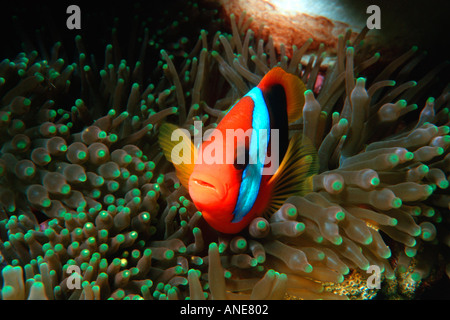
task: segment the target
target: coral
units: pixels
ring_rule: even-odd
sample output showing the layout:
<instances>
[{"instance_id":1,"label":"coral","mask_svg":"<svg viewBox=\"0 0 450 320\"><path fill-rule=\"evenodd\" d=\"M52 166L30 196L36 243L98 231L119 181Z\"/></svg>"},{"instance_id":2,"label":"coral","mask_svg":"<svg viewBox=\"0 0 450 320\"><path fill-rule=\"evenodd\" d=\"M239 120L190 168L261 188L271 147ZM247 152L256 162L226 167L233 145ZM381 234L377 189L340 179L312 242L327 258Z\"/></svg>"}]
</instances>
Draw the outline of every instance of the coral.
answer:
<instances>
[{"instance_id":1,"label":"coral","mask_svg":"<svg viewBox=\"0 0 450 320\"><path fill-rule=\"evenodd\" d=\"M358 37L349 43L350 32L338 38L337 56L324 75L320 67L327 52L321 45L304 66L300 63L311 42L293 50L292 58L288 58L282 45L278 54L272 42L254 36L244 20L231 16L232 34L220 32L211 35L202 29L197 42L180 58L163 49L150 79L142 73L148 40L142 42L141 56L134 64L122 59L116 44L106 46L104 66L100 67L85 48L83 38L77 36L78 60L70 64L59 56L60 42L54 45L50 60L43 59L34 51L0 63L0 205L0 250L6 265L2 270L2 299L280 299L289 296L302 299L347 299L342 290L326 290L331 282L338 285L349 282L356 270L362 274L372 265L378 265L387 279L392 279L409 269L413 256L416 262L411 277L416 281L424 280L438 263L449 265L449 216L448 175L450 170L449 91L448 85L435 99L428 96L427 90L444 67L440 65L417 81L406 80L421 57L413 48L370 78L370 68L375 66L380 54L367 57ZM275 65L301 77L307 87L303 117L289 128L292 134L301 131L316 145L320 162L320 173L312 179L313 191L304 197L290 197L273 216L255 218L245 232L230 236L218 234L207 225L180 184L171 165L164 158L157 142L158 126L165 120L179 124L194 134L194 121L201 121L205 129L214 127L231 104L259 82L263 75ZM348 285L361 286L363 276ZM415 111L422 100L423 106L417 118ZM79 266L80 274L72 274L74 266ZM74 94L75 83L80 83L80 91ZM143 37L148 37L149 29L143 29ZM81 288L71 287L79 280Z\"/></svg>"},{"instance_id":2,"label":"coral","mask_svg":"<svg viewBox=\"0 0 450 320\"><path fill-rule=\"evenodd\" d=\"M337 294L346 296L352 300L362 300L373 299L377 294L378 288L367 288L368 275L364 271L352 270L352 272L347 276L343 282L338 284L334 283L324 283L324 290Z\"/></svg>"},{"instance_id":3,"label":"coral","mask_svg":"<svg viewBox=\"0 0 450 320\"><path fill-rule=\"evenodd\" d=\"M248 15L250 18L246 20L244 27L248 26L259 37L271 38L277 51L281 43L288 48L288 52L291 53L292 45L301 46L310 39L315 40L311 45L311 49L317 49L321 43L325 44L329 51L337 49L337 35L344 33L347 29L358 30L362 28L364 24L359 21L340 21L340 17L336 17L334 14L340 10L338 3L322 5L321 12L319 13L296 11L297 8L306 9L304 4L292 4L288 9L275 1L270 1L250 0L245 2L232 0L220 1L223 7L225 19L229 19L230 14L234 14L238 17ZM358 16L360 21L360 15L349 15L354 19ZM323 12L332 7L328 15ZM352 32L353 39L357 36L357 32ZM347 10L353 6L347 5Z\"/></svg>"}]
</instances>

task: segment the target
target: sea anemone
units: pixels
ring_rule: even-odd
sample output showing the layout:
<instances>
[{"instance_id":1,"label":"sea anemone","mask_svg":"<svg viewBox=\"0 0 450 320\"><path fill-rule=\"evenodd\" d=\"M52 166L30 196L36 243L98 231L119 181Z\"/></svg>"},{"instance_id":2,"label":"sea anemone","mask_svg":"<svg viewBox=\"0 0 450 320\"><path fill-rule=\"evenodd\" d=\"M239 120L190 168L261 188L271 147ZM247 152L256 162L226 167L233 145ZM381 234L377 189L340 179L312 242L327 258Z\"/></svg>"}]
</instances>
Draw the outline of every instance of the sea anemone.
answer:
<instances>
[{"instance_id":1,"label":"sea anemone","mask_svg":"<svg viewBox=\"0 0 450 320\"><path fill-rule=\"evenodd\" d=\"M375 69L380 53L368 56L361 42L364 33L350 42L351 31L338 37L334 63L322 66L327 47L320 45L304 66L301 57L308 51L311 41L287 54L282 44L276 52L273 41L266 41L247 29L246 16L230 15L231 33L202 31L189 51L183 39L177 47L157 48L161 58L157 63L144 61L151 31L142 27L142 52L133 64L123 59L117 43L107 45L102 68L87 51L81 36L75 38L78 54L76 62L68 63L59 56L60 42L54 45L49 59L40 58L38 52L21 53L0 63L0 242L0 251L6 264L1 271L2 299L282 299L287 297L305 299L346 299L346 294L336 288L358 271L360 278L371 265L377 265L388 282L400 279L408 270L416 283L444 264L449 277L450 247L448 179L450 170L449 101L450 88L435 81L447 64L441 64L416 81L407 79L423 58L415 47L381 69ZM215 127L231 104L255 85L275 65L302 78L307 88L302 118L290 127L291 134L301 131L317 148L320 170L312 180L312 192L303 197L290 197L271 217L257 217L242 233L234 235L218 234L206 224L159 147L157 138L159 125L164 121L175 123L195 134L194 121L201 121L205 129ZM149 78L143 70L149 63L155 66ZM79 92L74 95L73 84L79 84ZM429 87L437 96L429 97Z\"/></svg>"}]
</instances>

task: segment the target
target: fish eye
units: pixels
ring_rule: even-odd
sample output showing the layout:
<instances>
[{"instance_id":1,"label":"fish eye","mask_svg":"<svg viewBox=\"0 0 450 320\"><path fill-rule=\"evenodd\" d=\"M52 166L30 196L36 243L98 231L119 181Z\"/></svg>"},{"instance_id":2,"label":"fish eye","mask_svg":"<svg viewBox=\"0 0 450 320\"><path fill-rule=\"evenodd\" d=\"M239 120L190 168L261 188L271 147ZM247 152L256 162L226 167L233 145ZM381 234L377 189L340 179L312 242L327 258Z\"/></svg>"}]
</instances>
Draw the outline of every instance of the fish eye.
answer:
<instances>
[{"instance_id":1,"label":"fish eye","mask_svg":"<svg viewBox=\"0 0 450 320\"><path fill-rule=\"evenodd\" d=\"M238 170L244 170L247 166L249 163L249 150L246 148L245 147L244 154L244 162L242 162L242 156L239 157L240 153L238 152L234 160L234 168Z\"/></svg>"}]
</instances>

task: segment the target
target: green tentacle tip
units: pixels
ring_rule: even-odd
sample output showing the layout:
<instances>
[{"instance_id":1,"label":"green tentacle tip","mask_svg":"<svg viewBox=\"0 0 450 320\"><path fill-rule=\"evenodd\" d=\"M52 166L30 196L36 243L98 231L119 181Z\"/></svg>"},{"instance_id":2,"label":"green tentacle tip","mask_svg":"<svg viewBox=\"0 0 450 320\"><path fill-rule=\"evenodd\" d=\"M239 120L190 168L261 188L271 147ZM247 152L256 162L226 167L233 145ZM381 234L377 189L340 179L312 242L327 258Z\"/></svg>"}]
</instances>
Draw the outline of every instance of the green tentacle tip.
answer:
<instances>
[{"instance_id":1,"label":"green tentacle tip","mask_svg":"<svg viewBox=\"0 0 450 320\"><path fill-rule=\"evenodd\" d=\"M66 184L64 184L61 188L60 192L62 193L60 194L68 194L71 190L71 189L70 185Z\"/></svg>"},{"instance_id":2,"label":"green tentacle tip","mask_svg":"<svg viewBox=\"0 0 450 320\"><path fill-rule=\"evenodd\" d=\"M429 171L429 167L426 165L423 165L419 166L418 170L423 174L427 174Z\"/></svg>"},{"instance_id":3,"label":"green tentacle tip","mask_svg":"<svg viewBox=\"0 0 450 320\"><path fill-rule=\"evenodd\" d=\"M26 141L20 140L22 141L17 142L16 146L17 146L18 149L25 149L27 145Z\"/></svg>"},{"instance_id":4,"label":"green tentacle tip","mask_svg":"<svg viewBox=\"0 0 450 320\"><path fill-rule=\"evenodd\" d=\"M35 169L32 167L27 167L25 170L24 174L29 177L33 175L35 173Z\"/></svg>"},{"instance_id":5,"label":"green tentacle tip","mask_svg":"<svg viewBox=\"0 0 450 320\"><path fill-rule=\"evenodd\" d=\"M413 232L413 236L417 237L418 236L422 233L422 231L421 227L417 226L418 227L414 228Z\"/></svg>"},{"instance_id":6,"label":"green tentacle tip","mask_svg":"<svg viewBox=\"0 0 450 320\"><path fill-rule=\"evenodd\" d=\"M152 254L152 250L149 248L148 248L144 250L144 254L143 255L147 257L150 257Z\"/></svg>"},{"instance_id":7,"label":"green tentacle tip","mask_svg":"<svg viewBox=\"0 0 450 320\"><path fill-rule=\"evenodd\" d=\"M345 118L341 118L343 119L340 119L338 124L341 126L347 126L348 124L348 120Z\"/></svg>"},{"instance_id":8,"label":"green tentacle tip","mask_svg":"<svg viewBox=\"0 0 450 320\"><path fill-rule=\"evenodd\" d=\"M311 273L313 271L313 267L309 264L308 264L303 268L304 272L309 273Z\"/></svg>"},{"instance_id":9,"label":"green tentacle tip","mask_svg":"<svg viewBox=\"0 0 450 320\"><path fill-rule=\"evenodd\" d=\"M39 73L35 73L34 75L36 78L38 82L43 82L45 78Z\"/></svg>"},{"instance_id":10,"label":"green tentacle tip","mask_svg":"<svg viewBox=\"0 0 450 320\"><path fill-rule=\"evenodd\" d=\"M297 232L301 232L305 230L305 224L300 222L296 224L295 229Z\"/></svg>"},{"instance_id":11,"label":"green tentacle tip","mask_svg":"<svg viewBox=\"0 0 450 320\"><path fill-rule=\"evenodd\" d=\"M167 250L164 255L166 260L171 260L174 256L174 251L172 250Z\"/></svg>"},{"instance_id":12,"label":"green tentacle tip","mask_svg":"<svg viewBox=\"0 0 450 320\"><path fill-rule=\"evenodd\" d=\"M265 261L265 256L263 255L259 255L257 258L258 263L264 263Z\"/></svg>"},{"instance_id":13,"label":"green tentacle tip","mask_svg":"<svg viewBox=\"0 0 450 320\"><path fill-rule=\"evenodd\" d=\"M224 277L227 279L230 279L232 277L232 273L230 271L226 270L224 273Z\"/></svg>"},{"instance_id":14,"label":"green tentacle tip","mask_svg":"<svg viewBox=\"0 0 450 320\"><path fill-rule=\"evenodd\" d=\"M364 242L365 245L368 245L372 243L373 242L373 238L371 234Z\"/></svg>"},{"instance_id":15,"label":"green tentacle tip","mask_svg":"<svg viewBox=\"0 0 450 320\"><path fill-rule=\"evenodd\" d=\"M188 272L188 276L196 276L198 275L197 270L193 269L189 269Z\"/></svg>"},{"instance_id":16,"label":"green tentacle tip","mask_svg":"<svg viewBox=\"0 0 450 320\"><path fill-rule=\"evenodd\" d=\"M1 291L3 297L6 297L11 295L14 294L15 290L12 286L6 285L5 285Z\"/></svg>"},{"instance_id":17,"label":"green tentacle tip","mask_svg":"<svg viewBox=\"0 0 450 320\"><path fill-rule=\"evenodd\" d=\"M340 181L336 181L332 183L332 189L335 191L340 191L343 187L343 183Z\"/></svg>"},{"instance_id":18,"label":"green tentacle tip","mask_svg":"<svg viewBox=\"0 0 450 320\"><path fill-rule=\"evenodd\" d=\"M408 257L412 258L413 257L417 254L417 250L415 249L406 247L405 249L405 253Z\"/></svg>"},{"instance_id":19,"label":"green tentacle tip","mask_svg":"<svg viewBox=\"0 0 450 320\"><path fill-rule=\"evenodd\" d=\"M338 221L340 221L344 219L345 217L345 213L342 211L338 211L335 216Z\"/></svg>"},{"instance_id":20,"label":"green tentacle tip","mask_svg":"<svg viewBox=\"0 0 450 320\"><path fill-rule=\"evenodd\" d=\"M98 157L102 158L106 156L106 152L103 150L98 150L97 155Z\"/></svg>"},{"instance_id":21,"label":"green tentacle tip","mask_svg":"<svg viewBox=\"0 0 450 320\"><path fill-rule=\"evenodd\" d=\"M358 79L357 77L356 83L361 85L365 85L366 80L367 79L363 77L359 77Z\"/></svg>"},{"instance_id":22,"label":"green tentacle tip","mask_svg":"<svg viewBox=\"0 0 450 320\"><path fill-rule=\"evenodd\" d=\"M393 208L400 208L402 205L402 200L400 198L396 197L392 200L391 206L392 205Z\"/></svg>"},{"instance_id":23,"label":"green tentacle tip","mask_svg":"<svg viewBox=\"0 0 450 320\"><path fill-rule=\"evenodd\" d=\"M421 275L417 272L415 272L411 275L411 279L414 281L416 281L416 282L421 280L422 279Z\"/></svg>"},{"instance_id":24,"label":"green tentacle tip","mask_svg":"<svg viewBox=\"0 0 450 320\"><path fill-rule=\"evenodd\" d=\"M370 184L373 186L378 186L380 182L380 179L377 177L375 177L371 179Z\"/></svg>"},{"instance_id":25,"label":"green tentacle tip","mask_svg":"<svg viewBox=\"0 0 450 320\"><path fill-rule=\"evenodd\" d=\"M345 264L344 269L342 272L343 275L346 275L350 273L350 268L348 268Z\"/></svg>"},{"instance_id":26,"label":"green tentacle tip","mask_svg":"<svg viewBox=\"0 0 450 320\"><path fill-rule=\"evenodd\" d=\"M265 229L267 225L265 221L261 220L262 221L258 221L257 226L257 228L261 230Z\"/></svg>"},{"instance_id":27,"label":"green tentacle tip","mask_svg":"<svg viewBox=\"0 0 450 320\"><path fill-rule=\"evenodd\" d=\"M443 139L445 144L449 144L450 142L450 135L446 135L442 137L444 138Z\"/></svg>"},{"instance_id":28,"label":"green tentacle tip","mask_svg":"<svg viewBox=\"0 0 450 320\"><path fill-rule=\"evenodd\" d=\"M397 104L402 108L406 107L407 105L407 101L403 99L401 99L397 101Z\"/></svg>"},{"instance_id":29,"label":"green tentacle tip","mask_svg":"<svg viewBox=\"0 0 450 320\"><path fill-rule=\"evenodd\" d=\"M333 242L332 240L333 244L338 245L342 244L343 240L343 238L342 237L338 235L339 236L334 237Z\"/></svg>"},{"instance_id":30,"label":"green tentacle tip","mask_svg":"<svg viewBox=\"0 0 450 320\"><path fill-rule=\"evenodd\" d=\"M443 180L438 183L440 188L443 189L444 189L448 188L449 184L450 183L446 180Z\"/></svg>"},{"instance_id":31,"label":"green tentacle tip","mask_svg":"<svg viewBox=\"0 0 450 320\"><path fill-rule=\"evenodd\" d=\"M27 98L26 97L23 101L23 105L26 106L30 106L31 104L31 100Z\"/></svg>"},{"instance_id":32,"label":"green tentacle tip","mask_svg":"<svg viewBox=\"0 0 450 320\"><path fill-rule=\"evenodd\" d=\"M389 250L385 252L382 256L385 260L386 259L390 258L392 254L390 250Z\"/></svg>"},{"instance_id":33,"label":"green tentacle tip","mask_svg":"<svg viewBox=\"0 0 450 320\"><path fill-rule=\"evenodd\" d=\"M236 242L236 246L240 249L244 249L246 247L247 243L248 242L244 239L240 239Z\"/></svg>"},{"instance_id":34,"label":"green tentacle tip","mask_svg":"<svg viewBox=\"0 0 450 320\"><path fill-rule=\"evenodd\" d=\"M99 246L99 251L102 252L107 252L109 248L110 247L106 244L104 243Z\"/></svg>"},{"instance_id":35,"label":"green tentacle tip","mask_svg":"<svg viewBox=\"0 0 450 320\"><path fill-rule=\"evenodd\" d=\"M320 261L324 259L325 259L326 256L324 252L319 252L318 254L318 258Z\"/></svg>"},{"instance_id":36,"label":"green tentacle tip","mask_svg":"<svg viewBox=\"0 0 450 320\"><path fill-rule=\"evenodd\" d=\"M89 249L83 249L81 252L81 256L85 258L89 257L90 255L90 253Z\"/></svg>"},{"instance_id":37,"label":"green tentacle tip","mask_svg":"<svg viewBox=\"0 0 450 320\"><path fill-rule=\"evenodd\" d=\"M137 239L138 235L138 232L134 231L133 231L129 233L130 238L134 240Z\"/></svg>"},{"instance_id":38,"label":"green tentacle tip","mask_svg":"<svg viewBox=\"0 0 450 320\"><path fill-rule=\"evenodd\" d=\"M269 277L273 278L275 275L275 270L271 269L267 271L266 275Z\"/></svg>"},{"instance_id":39,"label":"green tentacle tip","mask_svg":"<svg viewBox=\"0 0 450 320\"><path fill-rule=\"evenodd\" d=\"M395 154L390 154L388 158L388 161L392 164L397 164L399 161L399 157Z\"/></svg>"},{"instance_id":40,"label":"green tentacle tip","mask_svg":"<svg viewBox=\"0 0 450 320\"><path fill-rule=\"evenodd\" d=\"M219 253L223 253L226 249L227 248L226 244L222 243L219 245Z\"/></svg>"},{"instance_id":41,"label":"green tentacle tip","mask_svg":"<svg viewBox=\"0 0 450 320\"><path fill-rule=\"evenodd\" d=\"M422 234L423 239L424 239L426 240L431 238L432 234L430 232L426 231L425 230Z\"/></svg>"},{"instance_id":42,"label":"green tentacle tip","mask_svg":"<svg viewBox=\"0 0 450 320\"><path fill-rule=\"evenodd\" d=\"M297 209L294 207L292 207L288 209L287 214L290 217L294 217L297 213Z\"/></svg>"},{"instance_id":43,"label":"green tentacle tip","mask_svg":"<svg viewBox=\"0 0 450 320\"><path fill-rule=\"evenodd\" d=\"M209 249L209 250L213 250L217 249L218 246L217 243L213 242L211 244L210 242Z\"/></svg>"},{"instance_id":44,"label":"green tentacle tip","mask_svg":"<svg viewBox=\"0 0 450 320\"><path fill-rule=\"evenodd\" d=\"M425 192L426 192L428 196L432 194L434 190L432 186L430 185L426 185L425 188Z\"/></svg>"},{"instance_id":45,"label":"green tentacle tip","mask_svg":"<svg viewBox=\"0 0 450 320\"><path fill-rule=\"evenodd\" d=\"M406 155L404 156L407 161L408 159L408 161L413 159L414 158L414 154L412 152L408 152L404 154Z\"/></svg>"},{"instance_id":46,"label":"green tentacle tip","mask_svg":"<svg viewBox=\"0 0 450 320\"><path fill-rule=\"evenodd\" d=\"M56 127L54 126L49 126L48 129L49 132L53 134L56 133Z\"/></svg>"},{"instance_id":47,"label":"green tentacle tip","mask_svg":"<svg viewBox=\"0 0 450 320\"><path fill-rule=\"evenodd\" d=\"M4 113L1 117L0 120L6 122L9 120L9 115L8 113Z\"/></svg>"},{"instance_id":48,"label":"green tentacle tip","mask_svg":"<svg viewBox=\"0 0 450 320\"><path fill-rule=\"evenodd\" d=\"M125 236L122 234L120 234L116 236L116 239L119 244L123 243L125 240Z\"/></svg>"}]
</instances>

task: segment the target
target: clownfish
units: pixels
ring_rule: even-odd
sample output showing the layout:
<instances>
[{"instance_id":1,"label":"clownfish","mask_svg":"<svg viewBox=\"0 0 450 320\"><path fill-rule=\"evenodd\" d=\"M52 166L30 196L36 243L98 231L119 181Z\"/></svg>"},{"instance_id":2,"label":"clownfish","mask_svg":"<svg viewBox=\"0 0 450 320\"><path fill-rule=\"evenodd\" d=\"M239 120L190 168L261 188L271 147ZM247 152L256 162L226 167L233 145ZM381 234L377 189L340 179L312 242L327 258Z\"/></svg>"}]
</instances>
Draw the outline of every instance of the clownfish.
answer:
<instances>
[{"instance_id":1,"label":"clownfish","mask_svg":"<svg viewBox=\"0 0 450 320\"><path fill-rule=\"evenodd\" d=\"M214 138L204 139L198 150L189 137L173 139L173 133L177 127L168 123L161 124L159 131L159 143L166 158L174 164L177 176L182 184L189 192L194 204L211 227L220 232L230 234L238 233L255 218L262 215L266 217L278 210L287 198L294 195L303 195L312 190L312 176L318 172L318 157L315 149L305 136L297 133L289 140L288 124L301 118L304 101L305 85L297 76L288 73L279 67L274 67L264 76L258 85L230 107L215 129ZM218 137L226 137L228 130L252 133L245 139L234 139L233 143L229 142L216 144ZM264 174L264 170L274 163L266 163L268 158L274 159L274 150L278 150L278 159L282 159L277 169L270 174ZM172 152L177 145L182 143L183 150L191 150L180 155L182 161L172 161ZM217 159L233 161L207 161L212 155ZM272 141L273 136L276 128L278 141ZM207 153L214 143L214 152ZM266 136L257 132L267 132ZM231 149L232 155L227 154Z\"/></svg>"}]
</instances>

